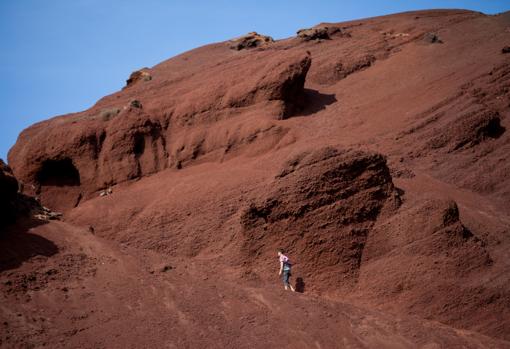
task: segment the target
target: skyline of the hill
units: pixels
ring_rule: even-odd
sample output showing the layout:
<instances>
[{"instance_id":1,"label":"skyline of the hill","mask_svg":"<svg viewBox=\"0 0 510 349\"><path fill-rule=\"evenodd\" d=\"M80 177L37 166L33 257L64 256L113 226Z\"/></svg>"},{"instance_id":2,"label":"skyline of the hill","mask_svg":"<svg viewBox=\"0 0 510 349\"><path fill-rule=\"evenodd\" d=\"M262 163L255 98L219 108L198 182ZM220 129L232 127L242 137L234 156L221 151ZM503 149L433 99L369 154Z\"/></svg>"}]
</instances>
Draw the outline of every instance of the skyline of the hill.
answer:
<instances>
[{"instance_id":1,"label":"skyline of the hill","mask_svg":"<svg viewBox=\"0 0 510 349\"><path fill-rule=\"evenodd\" d=\"M0 115L2 134L0 141L0 158L6 160L8 150L12 147L19 133L25 128L36 122L58 115L81 111L93 105L99 98L120 89L131 72L145 66L149 67L180 53L209 43L227 40L251 31L256 31L278 39L293 36L298 29L315 25L321 22L339 22L406 11L433 8L463 8L493 14L510 10L508 1L416 1L412 2L396 1L383 5L375 1L350 1L338 3L330 1L317 1L311 9L308 2L300 1L272 3L264 0L255 7L245 4L232 4L226 1L211 3L203 1L175 5L164 1L153 1L149 3L112 1L105 4L97 0L66 2L61 0L49 2L27 1L0 3L0 32L3 39L0 54L0 71L3 78L0 83L0 92L4 106Z\"/></svg>"}]
</instances>

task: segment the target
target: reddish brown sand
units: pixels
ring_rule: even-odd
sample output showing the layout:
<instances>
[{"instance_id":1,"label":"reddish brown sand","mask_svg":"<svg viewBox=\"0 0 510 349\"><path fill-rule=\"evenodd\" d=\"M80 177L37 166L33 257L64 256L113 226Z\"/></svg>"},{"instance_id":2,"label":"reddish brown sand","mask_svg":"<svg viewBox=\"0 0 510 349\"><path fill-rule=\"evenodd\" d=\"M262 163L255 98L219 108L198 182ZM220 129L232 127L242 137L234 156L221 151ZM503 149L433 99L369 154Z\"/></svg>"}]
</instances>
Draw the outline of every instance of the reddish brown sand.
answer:
<instances>
[{"instance_id":1,"label":"reddish brown sand","mask_svg":"<svg viewBox=\"0 0 510 349\"><path fill-rule=\"evenodd\" d=\"M0 347L122 348L159 347L189 348L264 348L270 346L301 348L510 348L510 136L510 60L502 49L510 43L510 13L491 16L462 10L414 12L337 24L322 24L295 37L275 42L259 34L198 48L131 75L127 87L102 99L89 110L44 121L23 131L9 155L9 163L27 195L37 196L45 206L64 212L63 222L19 217L17 224L4 228L0 237L0 286L3 296L0 308ZM285 248L294 264L292 281L300 292L285 292L278 277L277 247ZM14 201L5 207L20 207Z\"/></svg>"}]
</instances>

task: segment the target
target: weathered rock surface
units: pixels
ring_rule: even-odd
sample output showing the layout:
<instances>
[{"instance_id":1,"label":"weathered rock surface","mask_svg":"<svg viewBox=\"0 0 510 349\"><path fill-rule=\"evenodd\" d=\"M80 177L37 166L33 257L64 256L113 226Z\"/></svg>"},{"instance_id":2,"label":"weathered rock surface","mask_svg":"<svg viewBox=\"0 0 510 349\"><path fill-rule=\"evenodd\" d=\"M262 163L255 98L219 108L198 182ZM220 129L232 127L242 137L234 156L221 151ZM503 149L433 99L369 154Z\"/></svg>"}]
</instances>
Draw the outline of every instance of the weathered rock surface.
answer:
<instances>
[{"instance_id":1,"label":"weathered rock surface","mask_svg":"<svg viewBox=\"0 0 510 349\"><path fill-rule=\"evenodd\" d=\"M376 57L372 55L365 55L360 57L347 58L343 58L337 61L321 66L312 78L316 83L327 85L336 83L352 74L362 71L372 66L376 61Z\"/></svg>"},{"instance_id":2,"label":"weathered rock surface","mask_svg":"<svg viewBox=\"0 0 510 349\"><path fill-rule=\"evenodd\" d=\"M328 29L324 27L320 28L316 28L302 29L298 31L297 32L297 36L305 41L315 40L322 39L330 39L328 31Z\"/></svg>"},{"instance_id":3,"label":"weathered rock surface","mask_svg":"<svg viewBox=\"0 0 510 349\"><path fill-rule=\"evenodd\" d=\"M274 40L272 37L259 34L255 32L251 32L247 34L235 39L231 40L230 43L231 43L230 48L238 51L240 50L247 49L264 46L274 42Z\"/></svg>"},{"instance_id":4,"label":"weathered rock surface","mask_svg":"<svg viewBox=\"0 0 510 349\"><path fill-rule=\"evenodd\" d=\"M449 151L454 151L462 149L466 149L475 146L484 141L490 139L496 139L504 133L505 129L501 124L500 116L498 112L491 110L478 110L464 114L454 120L444 128L433 130L435 135L431 135L431 138L426 147L434 149L445 148Z\"/></svg>"},{"instance_id":5,"label":"weathered rock surface","mask_svg":"<svg viewBox=\"0 0 510 349\"><path fill-rule=\"evenodd\" d=\"M141 69L133 72L130 76L126 81L126 87L129 87L139 82L148 81L152 80L152 76L150 72L149 68L143 68Z\"/></svg>"},{"instance_id":6,"label":"weathered rock surface","mask_svg":"<svg viewBox=\"0 0 510 349\"><path fill-rule=\"evenodd\" d=\"M0 227L5 227L13 224L19 221L21 226L28 226L34 223L33 220L38 221L43 221L60 219L62 214L51 210L41 205L37 200L32 197L27 196L22 193L23 189L23 185L19 183L13 174L11 169L0 159L0 220Z\"/></svg>"},{"instance_id":7,"label":"weathered rock surface","mask_svg":"<svg viewBox=\"0 0 510 349\"><path fill-rule=\"evenodd\" d=\"M214 124L221 128L219 121L233 118L229 127L240 127L243 111L250 107L267 108L265 113L268 120L288 118L302 108L305 78L311 64L311 56L305 52L290 54L276 52L270 55L265 55L249 66L236 59L228 63L226 67L220 67L221 75L211 74L218 77L212 86L202 83L203 77L198 73L190 77L183 90L174 91L162 89L159 85L143 86L147 91L136 95L136 99L131 98L134 87L119 92L113 105L100 102L89 110L78 114L55 118L33 126L22 133L16 145L10 152L10 160L20 179L36 188L30 194L40 196L43 203L58 210L71 208L79 204L81 199L90 197L92 193L118 183L153 173L169 167L181 167L209 154L216 158L235 148L249 147L252 143L244 140L283 134L275 125L265 128L272 132L261 132L260 127L244 130L245 136L239 139L239 131L218 139ZM155 90L162 95L162 99L156 102L146 96ZM190 132L185 131L193 126L194 130Z\"/></svg>"},{"instance_id":8,"label":"weathered rock surface","mask_svg":"<svg viewBox=\"0 0 510 349\"><path fill-rule=\"evenodd\" d=\"M510 292L501 286L471 285L468 280L476 279L489 271L494 262L487 248L487 242L475 235L460 221L458 206L453 200L420 198L403 205L397 214L386 220L381 220L377 226L371 231L364 248L357 287L357 292L366 296L372 304L386 308L417 314L425 318L433 318L458 326L468 326L479 330L491 332L491 324L484 321L473 321L472 318L487 319L495 309L507 309L510 298ZM505 318L501 326L505 327L510 325L509 319ZM488 302L482 308L478 304ZM356 291L352 296L356 299ZM410 231L417 232L409 235Z\"/></svg>"},{"instance_id":9,"label":"weathered rock surface","mask_svg":"<svg viewBox=\"0 0 510 349\"><path fill-rule=\"evenodd\" d=\"M344 33L341 28L334 26L321 26L317 27L297 30L297 36L304 41L319 40L330 40L333 35L340 35L346 37L351 36L347 33Z\"/></svg>"},{"instance_id":10,"label":"weathered rock surface","mask_svg":"<svg viewBox=\"0 0 510 349\"><path fill-rule=\"evenodd\" d=\"M378 154L329 147L303 152L291 158L276 177L271 192L246 208L241 217L241 223L244 228L245 243L243 248L247 254L243 259L255 269L265 266L268 273L273 263L268 263L265 257L273 252L276 245L286 249L290 255L300 256L301 272L306 279L315 284L341 284L345 289L355 283L359 270L364 247L371 229L383 209L390 212L398 208L400 200L394 188L384 157Z\"/></svg>"}]
</instances>

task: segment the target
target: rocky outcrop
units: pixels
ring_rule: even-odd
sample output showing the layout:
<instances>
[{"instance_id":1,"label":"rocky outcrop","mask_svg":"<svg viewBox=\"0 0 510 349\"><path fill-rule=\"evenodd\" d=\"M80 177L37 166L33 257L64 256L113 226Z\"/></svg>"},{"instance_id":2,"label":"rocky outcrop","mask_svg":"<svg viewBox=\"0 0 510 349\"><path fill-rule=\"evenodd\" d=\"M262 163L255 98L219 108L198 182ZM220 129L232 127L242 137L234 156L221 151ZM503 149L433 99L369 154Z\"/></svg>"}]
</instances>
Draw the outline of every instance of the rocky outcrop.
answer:
<instances>
[{"instance_id":1,"label":"rocky outcrop","mask_svg":"<svg viewBox=\"0 0 510 349\"><path fill-rule=\"evenodd\" d=\"M0 158L0 218L0 227L4 227L14 223L18 223L28 225L32 224L34 220L38 222L56 219L60 219L61 215L60 213L52 211L45 207L41 206L39 202L32 197L27 196L22 193L23 189L23 185L17 181L13 174L11 169Z\"/></svg>"},{"instance_id":2,"label":"rocky outcrop","mask_svg":"<svg viewBox=\"0 0 510 349\"><path fill-rule=\"evenodd\" d=\"M367 56L358 57L354 59L340 61L336 63L331 65L327 65L323 67L315 74L314 79L315 80L322 84L330 84L335 83L345 78L350 75L368 68L372 66L376 60L375 56L371 55L365 55Z\"/></svg>"},{"instance_id":3,"label":"rocky outcrop","mask_svg":"<svg viewBox=\"0 0 510 349\"><path fill-rule=\"evenodd\" d=\"M305 278L318 285L327 280L328 285L342 285L346 287L354 281L359 271L360 264L367 237L374 223L383 210L390 212L399 206L399 198L395 191L385 158L378 154L327 147L320 149L301 153L289 159L275 179L270 194L251 203L244 211L241 217L241 223L244 230L244 241L243 250L255 270L261 266L271 268L271 263L264 257L273 253L272 248L281 247L289 251L290 255L299 255L300 271Z\"/></svg>"},{"instance_id":4,"label":"rocky outcrop","mask_svg":"<svg viewBox=\"0 0 510 349\"><path fill-rule=\"evenodd\" d=\"M256 32L252 32L230 41L230 48L239 51L245 49L260 47L274 42L274 39L272 37L259 34Z\"/></svg>"},{"instance_id":5,"label":"rocky outcrop","mask_svg":"<svg viewBox=\"0 0 510 349\"><path fill-rule=\"evenodd\" d=\"M343 32L341 28L332 26L323 26L317 27L297 30L297 36L304 41L319 40L329 40L334 35L340 34L343 36L349 36L349 34Z\"/></svg>"},{"instance_id":6,"label":"rocky outcrop","mask_svg":"<svg viewBox=\"0 0 510 349\"><path fill-rule=\"evenodd\" d=\"M18 190L18 183L12 172L10 168L4 161L0 159L0 198L6 201L14 199Z\"/></svg>"},{"instance_id":7,"label":"rocky outcrop","mask_svg":"<svg viewBox=\"0 0 510 349\"><path fill-rule=\"evenodd\" d=\"M302 29L298 31L297 32L297 36L305 41L315 40L322 39L330 39L327 28L311 28L307 29Z\"/></svg>"},{"instance_id":8,"label":"rocky outcrop","mask_svg":"<svg viewBox=\"0 0 510 349\"><path fill-rule=\"evenodd\" d=\"M423 42L431 44L439 44L443 43L443 42L436 33L428 32L424 34L422 39L423 41Z\"/></svg>"},{"instance_id":9,"label":"rocky outcrop","mask_svg":"<svg viewBox=\"0 0 510 349\"><path fill-rule=\"evenodd\" d=\"M243 127L243 112L253 107L261 108L268 119L285 119L298 112L303 105L305 79L311 64L311 56L307 53L270 52L266 54L259 52L257 57L243 57L213 68L205 72L200 71L188 77L184 82L178 81L179 88L170 88L168 81L164 86L144 85L141 90L137 83L144 76L143 71L133 74L129 87L121 91L109 103L106 97L92 108L81 113L56 118L34 125L21 133L16 144L8 155L17 176L29 187L28 194L38 196L44 204L53 209L63 210L77 206L81 200L96 196L97 192L117 183L151 174L167 168L187 166L200 159L221 160L226 152L243 147L252 147L262 137L268 137L273 145L278 141L275 137L283 136L286 132L279 126ZM243 130L244 135L223 133L219 138L215 125L223 120L233 118L228 127ZM214 87L203 83L203 79L214 82ZM261 132L262 128L271 132Z\"/></svg>"},{"instance_id":10,"label":"rocky outcrop","mask_svg":"<svg viewBox=\"0 0 510 349\"><path fill-rule=\"evenodd\" d=\"M152 76L148 68L143 68L141 69L133 72L130 76L126 81L126 88L132 86L137 83L139 82L152 80Z\"/></svg>"},{"instance_id":11,"label":"rocky outcrop","mask_svg":"<svg viewBox=\"0 0 510 349\"><path fill-rule=\"evenodd\" d=\"M283 119L290 116L302 107L302 100L304 96L304 85L307 73L311 65L311 57L307 54L292 55L287 60L276 61L257 74L256 78L248 83L242 83L237 85L228 92L225 107L240 107L252 105L264 101L281 101L281 111L277 117Z\"/></svg>"},{"instance_id":12,"label":"rocky outcrop","mask_svg":"<svg viewBox=\"0 0 510 349\"><path fill-rule=\"evenodd\" d=\"M452 200L433 198L419 198L418 200L404 204L395 215L389 219L380 221L370 234L365 246L356 293L362 294L373 303L393 310L397 309L426 318L434 318L439 321L461 327L481 325L470 320L474 318L485 319L493 312L508 308L510 293L499 288L492 287L474 286L471 281L488 272L493 264L486 242L477 236L460 221L458 205ZM457 314L467 314L462 317Z\"/></svg>"}]
</instances>

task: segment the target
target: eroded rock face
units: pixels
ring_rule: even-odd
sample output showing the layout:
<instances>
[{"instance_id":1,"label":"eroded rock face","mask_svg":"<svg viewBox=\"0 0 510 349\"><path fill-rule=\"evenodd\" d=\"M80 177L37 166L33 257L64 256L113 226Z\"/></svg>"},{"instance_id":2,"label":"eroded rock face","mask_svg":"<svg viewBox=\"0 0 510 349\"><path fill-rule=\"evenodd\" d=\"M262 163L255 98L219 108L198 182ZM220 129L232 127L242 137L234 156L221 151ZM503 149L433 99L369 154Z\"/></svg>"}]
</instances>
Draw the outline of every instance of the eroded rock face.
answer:
<instances>
[{"instance_id":1,"label":"eroded rock face","mask_svg":"<svg viewBox=\"0 0 510 349\"><path fill-rule=\"evenodd\" d=\"M132 75L132 87L122 90L109 102L107 97L90 109L84 112L56 118L34 125L21 133L16 144L8 155L18 177L25 183L29 184L28 194L40 197L42 203L53 209L62 210L74 207L97 192L117 183L151 174L169 167L183 167L201 159L218 160L233 149L254 146L255 141L267 136L271 144L277 144L275 137L283 137L287 132L279 126L272 124L271 120L289 118L302 107L306 76L311 64L311 56L306 52L293 53L281 52L258 52L256 57L240 57L204 72L200 71L172 84L166 81L162 86L152 85L139 86L136 81L143 78L143 72ZM258 124L270 123L263 126L243 126L251 107L260 108L259 117L268 119ZM231 133L222 131L219 138L218 131L226 127L241 130ZM227 119L231 119L227 126L214 126ZM213 85L203 83L204 79L212 81ZM271 132L261 132L262 128Z\"/></svg>"},{"instance_id":2,"label":"eroded rock face","mask_svg":"<svg viewBox=\"0 0 510 349\"><path fill-rule=\"evenodd\" d=\"M333 84L347 77L352 74L362 71L372 66L376 61L376 57L372 55L364 55L359 57L354 57L349 59L343 58L336 62L324 65L317 69L314 75L310 77L316 83L327 85Z\"/></svg>"},{"instance_id":3,"label":"eroded rock face","mask_svg":"<svg viewBox=\"0 0 510 349\"><path fill-rule=\"evenodd\" d=\"M459 210L455 201L435 198L421 198L416 202L402 205L397 214L379 224L372 230L365 246L362 260L357 292L363 294L375 304L394 309L403 309L426 318L434 317L440 321L458 325L470 320L452 314L464 312L475 318L484 318L495 309L507 309L510 294L500 289L488 287L473 287L470 283L474 275L486 273L493 263L485 242L466 227L459 218ZM486 306L478 307L485 302Z\"/></svg>"},{"instance_id":4,"label":"eroded rock face","mask_svg":"<svg viewBox=\"0 0 510 349\"><path fill-rule=\"evenodd\" d=\"M317 150L302 153L290 159L275 178L273 192L246 208L241 217L245 242L242 250L250 256L246 260L252 261L255 269L268 263L261 256L275 252L266 250L279 245L292 255L300 256L300 271L308 279L318 285L327 280L327 285L342 281L342 285L347 286L358 274L362 254L368 234L380 213L385 209L390 211L398 207L399 199L394 189L391 177L384 157L378 154L327 147Z\"/></svg>"},{"instance_id":5,"label":"eroded rock face","mask_svg":"<svg viewBox=\"0 0 510 349\"><path fill-rule=\"evenodd\" d=\"M32 223L34 219L39 221L53 219L59 219L61 215L46 208L40 205L40 203L32 197L27 196L22 193L23 189L23 185L19 183L13 174L11 169L0 158L0 227L4 227L14 223L18 223L27 225Z\"/></svg>"},{"instance_id":6,"label":"eroded rock face","mask_svg":"<svg viewBox=\"0 0 510 349\"><path fill-rule=\"evenodd\" d=\"M7 200L11 200L15 197L18 190L18 183L12 172L10 168L4 161L0 159L0 198Z\"/></svg>"},{"instance_id":7,"label":"eroded rock face","mask_svg":"<svg viewBox=\"0 0 510 349\"><path fill-rule=\"evenodd\" d=\"M288 60L276 62L258 74L256 82L247 84L239 84L236 89L231 92L227 102L227 107L240 107L252 105L264 101L277 101L281 102L281 110L276 118L284 119L291 116L302 107L303 92L306 76L311 65L311 57L306 53L292 56Z\"/></svg>"}]
</instances>

